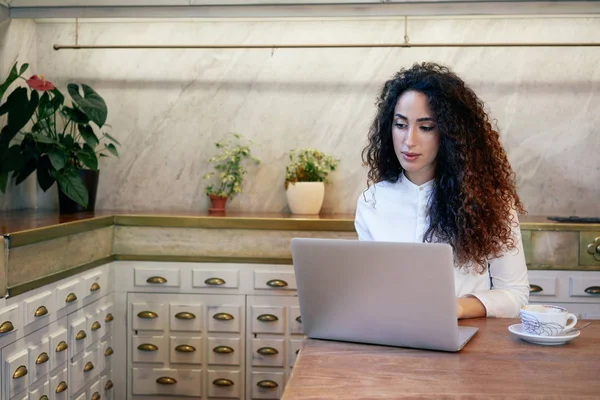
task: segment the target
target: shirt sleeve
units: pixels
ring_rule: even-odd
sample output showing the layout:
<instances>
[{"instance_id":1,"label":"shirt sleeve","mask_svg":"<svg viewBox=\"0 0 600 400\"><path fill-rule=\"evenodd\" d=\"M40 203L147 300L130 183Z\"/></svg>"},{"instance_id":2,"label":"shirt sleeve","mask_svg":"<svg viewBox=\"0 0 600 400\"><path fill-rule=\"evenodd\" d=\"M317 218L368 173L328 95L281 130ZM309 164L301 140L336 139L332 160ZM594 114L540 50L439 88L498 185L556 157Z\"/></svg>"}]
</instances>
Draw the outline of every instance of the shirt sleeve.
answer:
<instances>
[{"instance_id":1,"label":"shirt sleeve","mask_svg":"<svg viewBox=\"0 0 600 400\"><path fill-rule=\"evenodd\" d=\"M491 290L468 294L479 299L485 307L487 317L496 317L515 318L519 316L519 311L522 306L528 303L529 295L529 285L526 262L525 258L520 229L516 212L512 212L518 226L513 227L513 237L516 242L516 248L506 253L502 256L489 261L489 273L491 281Z\"/></svg>"},{"instance_id":2,"label":"shirt sleeve","mask_svg":"<svg viewBox=\"0 0 600 400\"><path fill-rule=\"evenodd\" d=\"M374 240L368 228L367 222L365 216L366 207L368 207L368 205L364 198L364 193L361 194L358 199L354 223L356 232L357 232L359 240Z\"/></svg>"}]
</instances>

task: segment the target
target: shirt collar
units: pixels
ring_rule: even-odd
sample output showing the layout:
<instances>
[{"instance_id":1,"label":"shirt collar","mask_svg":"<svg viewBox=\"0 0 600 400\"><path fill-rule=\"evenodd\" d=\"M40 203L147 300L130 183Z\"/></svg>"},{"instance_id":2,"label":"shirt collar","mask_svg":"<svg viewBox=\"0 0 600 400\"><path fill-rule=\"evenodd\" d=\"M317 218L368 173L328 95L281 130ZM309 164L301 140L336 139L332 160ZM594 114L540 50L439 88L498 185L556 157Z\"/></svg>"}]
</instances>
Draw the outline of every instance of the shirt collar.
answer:
<instances>
[{"instance_id":1,"label":"shirt collar","mask_svg":"<svg viewBox=\"0 0 600 400\"><path fill-rule=\"evenodd\" d=\"M431 180L421 185L417 185L410 181L406 176L404 170L400 178L400 182L402 186L410 190L417 191L421 190L424 191L431 191L433 187L435 179L431 179Z\"/></svg>"}]
</instances>

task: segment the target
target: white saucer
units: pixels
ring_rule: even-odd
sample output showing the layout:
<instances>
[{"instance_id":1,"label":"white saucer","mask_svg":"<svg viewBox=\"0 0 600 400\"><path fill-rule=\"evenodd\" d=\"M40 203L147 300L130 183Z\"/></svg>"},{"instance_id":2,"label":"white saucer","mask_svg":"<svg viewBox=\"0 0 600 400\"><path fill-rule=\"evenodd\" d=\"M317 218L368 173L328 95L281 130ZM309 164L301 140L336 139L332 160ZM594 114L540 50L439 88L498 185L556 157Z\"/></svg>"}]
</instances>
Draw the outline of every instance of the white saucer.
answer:
<instances>
[{"instance_id":1,"label":"white saucer","mask_svg":"<svg viewBox=\"0 0 600 400\"><path fill-rule=\"evenodd\" d=\"M571 332L565 335L555 336L543 336L539 335L531 334L525 331L525 330L520 323L511 325L508 328L510 332L522 340L532 343L536 344L545 345L560 345L566 343L571 340L579 336L580 332L576 331Z\"/></svg>"}]
</instances>

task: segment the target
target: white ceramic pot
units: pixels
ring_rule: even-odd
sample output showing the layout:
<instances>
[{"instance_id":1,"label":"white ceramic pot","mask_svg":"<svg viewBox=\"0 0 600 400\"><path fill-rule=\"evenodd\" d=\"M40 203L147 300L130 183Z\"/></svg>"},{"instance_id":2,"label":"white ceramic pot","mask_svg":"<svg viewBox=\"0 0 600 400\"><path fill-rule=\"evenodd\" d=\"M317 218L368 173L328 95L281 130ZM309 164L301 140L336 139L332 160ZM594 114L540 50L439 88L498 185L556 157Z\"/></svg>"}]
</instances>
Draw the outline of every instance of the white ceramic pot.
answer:
<instances>
[{"instance_id":1,"label":"white ceramic pot","mask_svg":"<svg viewBox=\"0 0 600 400\"><path fill-rule=\"evenodd\" d=\"M303 214L310 215L319 214L323 203L324 197L325 186L323 182L296 182L294 183L289 183L286 192L287 199L290 210L294 214Z\"/></svg>"}]
</instances>

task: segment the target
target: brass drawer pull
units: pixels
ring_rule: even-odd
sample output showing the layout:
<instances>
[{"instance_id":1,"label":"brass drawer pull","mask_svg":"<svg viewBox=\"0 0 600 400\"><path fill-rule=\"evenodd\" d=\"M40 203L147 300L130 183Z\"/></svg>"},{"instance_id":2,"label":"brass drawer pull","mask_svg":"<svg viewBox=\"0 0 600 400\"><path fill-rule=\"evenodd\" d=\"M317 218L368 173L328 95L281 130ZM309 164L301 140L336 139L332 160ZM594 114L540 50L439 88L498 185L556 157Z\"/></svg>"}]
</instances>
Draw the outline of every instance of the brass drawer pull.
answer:
<instances>
[{"instance_id":1,"label":"brass drawer pull","mask_svg":"<svg viewBox=\"0 0 600 400\"><path fill-rule=\"evenodd\" d=\"M95 292L101 289L100 285L96 282L91 285L90 290L91 292Z\"/></svg>"},{"instance_id":2,"label":"brass drawer pull","mask_svg":"<svg viewBox=\"0 0 600 400\"><path fill-rule=\"evenodd\" d=\"M18 379L23 377L28 374L28 372L27 368L23 365L20 365L15 371L12 377L14 379Z\"/></svg>"},{"instance_id":3,"label":"brass drawer pull","mask_svg":"<svg viewBox=\"0 0 600 400\"><path fill-rule=\"evenodd\" d=\"M41 306L37 308L34 314L35 317L40 317L48 314L48 311L46 307L45 306Z\"/></svg>"},{"instance_id":4,"label":"brass drawer pull","mask_svg":"<svg viewBox=\"0 0 600 400\"><path fill-rule=\"evenodd\" d=\"M214 315L213 318L220 321L227 321L232 320L234 319L233 315L232 315L228 313L218 313Z\"/></svg>"},{"instance_id":5,"label":"brass drawer pull","mask_svg":"<svg viewBox=\"0 0 600 400\"><path fill-rule=\"evenodd\" d=\"M114 386L112 381L110 380L108 380L105 385L104 390L109 390L113 388Z\"/></svg>"},{"instance_id":6,"label":"brass drawer pull","mask_svg":"<svg viewBox=\"0 0 600 400\"><path fill-rule=\"evenodd\" d=\"M538 293L543 291L543 288L540 286L532 284L530 284L530 293Z\"/></svg>"},{"instance_id":7,"label":"brass drawer pull","mask_svg":"<svg viewBox=\"0 0 600 400\"><path fill-rule=\"evenodd\" d=\"M82 330L81 330L77 333L76 338L77 341L85 339L87 336L86 332Z\"/></svg>"},{"instance_id":8,"label":"brass drawer pull","mask_svg":"<svg viewBox=\"0 0 600 400\"><path fill-rule=\"evenodd\" d=\"M92 362L87 362L84 367L83 370L83 372L88 372L94 369L94 366Z\"/></svg>"},{"instance_id":9,"label":"brass drawer pull","mask_svg":"<svg viewBox=\"0 0 600 400\"><path fill-rule=\"evenodd\" d=\"M147 279L146 282L150 284L162 284L167 283L167 279L163 277L159 276L152 276Z\"/></svg>"},{"instance_id":10,"label":"brass drawer pull","mask_svg":"<svg viewBox=\"0 0 600 400\"><path fill-rule=\"evenodd\" d=\"M72 303L78 300L77 296L73 293L69 293L66 298L65 301L67 303Z\"/></svg>"},{"instance_id":11,"label":"brass drawer pull","mask_svg":"<svg viewBox=\"0 0 600 400\"><path fill-rule=\"evenodd\" d=\"M47 353L46 352L42 352L36 359L35 363L38 365L43 364L49 361L49 357Z\"/></svg>"},{"instance_id":12,"label":"brass drawer pull","mask_svg":"<svg viewBox=\"0 0 600 400\"><path fill-rule=\"evenodd\" d=\"M112 322L114 319L113 315L110 313L108 313L105 318L105 322Z\"/></svg>"},{"instance_id":13,"label":"brass drawer pull","mask_svg":"<svg viewBox=\"0 0 600 400\"><path fill-rule=\"evenodd\" d=\"M214 277L210 278L209 278L204 281L206 285L216 286L223 285L227 282L226 281L220 278Z\"/></svg>"},{"instance_id":14,"label":"brass drawer pull","mask_svg":"<svg viewBox=\"0 0 600 400\"><path fill-rule=\"evenodd\" d=\"M227 387L235 385L234 384L234 382L228 379L222 378L221 378L214 380L212 383L217 386L223 387Z\"/></svg>"},{"instance_id":15,"label":"brass drawer pull","mask_svg":"<svg viewBox=\"0 0 600 400\"><path fill-rule=\"evenodd\" d=\"M288 283L286 281L278 279L272 279L274 280L269 280L266 284L271 287L276 288L288 287Z\"/></svg>"},{"instance_id":16,"label":"brass drawer pull","mask_svg":"<svg viewBox=\"0 0 600 400\"><path fill-rule=\"evenodd\" d=\"M168 377L160 377L156 379L156 382L162 385L169 385L176 384L177 382L174 378Z\"/></svg>"},{"instance_id":17,"label":"brass drawer pull","mask_svg":"<svg viewBox=\"0 0 600 400\"><path fill-rule=\"evenodd\" d=\"M194 319L196 318L195 314L188 312L180 312L175 315L175 318L182 320L189 320Z\"/></svg>"},{"instance_id":18,"label":"brass drawer pull","mask_svg":"<svg viewBox=\"0 0 600 400\"><path fill-rule=\"evenodd\" d=\"M91 329L93 331L95 331L100 329L101 328L101 324L97 321L96 321L92 324Z\"/></svg>"},{"instance_id":19,"label":"brass drawer pull","mask_svg":"<svg viewBox=\"0 0 600 400\"><path fill-rule=\"evenodd\" d=\"M67 350L68 346L66 342L65 341L61 341L56 347L55 351L58 353L62 352L66 350Z\"/></svg>"},{"instance_id":20,"label":"brass drawer pull","mask_svg":"<svg viewBox=\"0 0 600 400\"><path fill-rule=\"evenodd\" d=\"M218 354L230 354L234 352L234 349L228 346L218 346L214 348L213 351L214 352Z\"/></svg>"},{"instance_id":21,"label":"brass drawer pull","mask_svg":"<svg viewBox=\"0 0 600 400\"><path fill-rule=\"evenodd\" d=\"M174 349L178 352L187 353L195 352L196 350L196 348L190 345L179 345Z\"/></svg>"},{"instance_id":22,"label":"brass drawer pull","mask_svg":"<svg viewBox=\"0 0 600 400\"><path fill-rule=\"evenodd\" d=\"M600 286L593 286L586 288L584 291L589 294L593 295L597 295L600 294Z\"/></svg>"},{"instance_id":23,"label":"brass drawer pull","mask_svg":"<svg viewBox=\"0 0 600 400\"><path fill-rule=\"evenodd\" d=\"M65 381L61 381L57 386L55 390L55 393L61 393L67 390L68 386L66 382Z\"/></svg>"},{"instance_id":24,"label":"brass drawer pull","mask_svg":"<svg viewBox=\"0 0 600 400\"><path fill-rule=\"evenodd\" d=\"M301 349L297 349L295 353L297 356L299 354L300 350Z\"/></svg>"},{"instance_id":25,"label":"brass drawer pull","mask_svg":"<svg viewBox=\"0 0 600 400\"><path fill-rule=\"evenodd\" d=\"M145 344L141 344L136 348L141 351L145 351L149 352L158 351L158 347L155 345L147 343L143 343Z\"/></svg>"},{"instance_id":26,"label":"brass drawer pull","mask_svg":"<svg viewBox=\"0 0 600 400\"><path fill-rule=\"evenodd\" d=\"M299 316L295 319L298 323L302 323L302 318L303 317Z\"/></svg>"},{"instance_id":27,"label":"brass drawer pull","mask_svg":"<svg viewBox=\"0 0 600 400\"><path fill-rule=\"evenodd\" d=\"M4 321L0 326L0 334L4 334L10 332L14 330L14 327L11 321Z\"/></svg>"},{"instance_id":28,"label":"brass drawer pull","mask_svg":"<svg viewBox=\"0 0 600 400\"><path fill-rule=\"evenodd\" d=\"M278 384L275 382L271 380L262 380L257 383L257 384L260 388L267 389L273 389L278 387Z\"/></svg>"},{"instance_id":29,"label":"brass drawer pull","mask_svg":"<svg viewBox=\"0 0 600 400\"><path fill-rule=\"evenodd\" d=\"M277 349L270 347L262 347L257 350L257 353L267 356L277 355L279 353Z\"/></svg>"},{"instance_id":30,"label":"brass drawer pull","mask_svg":"<svg viewBox=\"0 0 600 400\"><path fill-rule=\"evenodd\" d=\"M44 395L43 395L38 399L41 400L49 400L48 396Z\"/></svg>"},{"instance_id":31,"label":"brass drawer pull","mask_svg":"<svg viewBox=\"0 0 600 400\"><path fill-rule=\"evenodd\" d=\"M113 347L108 347L105 351L104 356L105 354L105 357L111 356L114 352L112 348Z\"/></svg>"},{"instance_id":32,"label":"brass drawer pull","mask_svg":"<svg viewBox=\"0 0 600 400\"><path fill-rule=\"evenodd\" d=\"M100 394L98 392L94 392L94 393L91 398L91 400L100 400L101 398Z\"/></svg>"},{"instance_id":33,"label":"brass drawer pull","mask_svg":"<svg viewBox=\"0 0 600 400\"><path fill-rule=\"evenodd\" d=\"M158 318L158 314L155 313L151 311L142 311L137 314L138 317L144 319L153 319Z\"/></svg>"},{"instance_id":34,"label":"brass drawer pull","mask_svg":"<svg viewBox=\"0 0 600 400\"><path fill-rule=\"evenodd\" d=\"M258 316L257 319L258 320L262 322L274 322L279 320L280 319L276 316L271 314L262 314Z\"/></svg>"}]
</instances>

